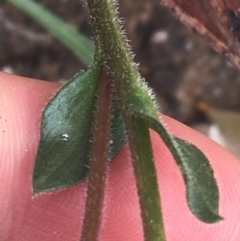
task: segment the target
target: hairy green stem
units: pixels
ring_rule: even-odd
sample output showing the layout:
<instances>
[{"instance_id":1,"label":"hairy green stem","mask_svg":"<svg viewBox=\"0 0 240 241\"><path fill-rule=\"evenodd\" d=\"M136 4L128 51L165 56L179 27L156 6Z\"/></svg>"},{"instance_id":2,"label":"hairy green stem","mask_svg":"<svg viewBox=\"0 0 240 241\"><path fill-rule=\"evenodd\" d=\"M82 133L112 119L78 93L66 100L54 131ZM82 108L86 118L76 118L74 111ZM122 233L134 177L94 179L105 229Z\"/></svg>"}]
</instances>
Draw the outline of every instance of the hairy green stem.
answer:
<instances>
[{"instance_id":1,"label":"hairy green stem","mask_svg":"<svg viewBox=\"0 0 240 241\"><path fill-rule=\"evenodd\" d=\"M102 69L98 90L98 94L96 104L95 120L93 138L93 145L91 155L90 167L90 171L88 179L88 184L87 197L85 209L85 214L83 222L83 227L80 241L97 241L99 236L103 206L107 174L108 159L109 155L110 137L111 114L112 92L112 87L110 82Z\"/></svg>"},{"instance_id":2,"label":"hairy green stem","mask_svg":"<svg viewBox=\"0 0 240 241\"><path fill-rule=\"evenodd\" d=\"M133 158L133 163L136 180L137 187L141 210L142 210L141 215L142 215L144 232L145 236L145 240L152 241L161 241L166 240L165 236L163 218L162 219L161 207L158 188L157 178L154 161L149 132L148 127L144 120L138 117L132 117L131 120L129 134L129 140L131 151Z\"/></svg>"},{"instance_id":3,"label":"hairy green stem","mask_svg":"<svg viewBox=\"0 0 240 241\"><path fill-rule=\"evenodd\" d=\"M126 38L123 34L120 27L115 9L112 0L88 0L92 23L95 33L95 41L101 44L101 47L105 55L107 63L107 66L112 73L115 79L118 90L120 87L121 97L124 95L123 101L128 101L132 90L136 84L140 84L141 78L136 66L133 61Z\"/></svg>"},{"instance_id":4,"label":"hairy green stem","mask_svg":"<svg viewBox=\"0 0 240 241\"><path fill-rule=\"evenodd\" d=\"M144 229L145 240L152 241L164 241L166 240L162 215L157 180L148 128L147 124L140 118L135 118L131 112L131 104L132 96L136 94L135 90L140 87L144 88L145 87L135 64L134 63L125 37L122 33L114 6L112 0L88 0L88 2L92 23L95 33L95 40L100 46L103 52L107 66L114 77L114 81L120 98L130 146L136 178Z\"/></svg>"}]
</instances>

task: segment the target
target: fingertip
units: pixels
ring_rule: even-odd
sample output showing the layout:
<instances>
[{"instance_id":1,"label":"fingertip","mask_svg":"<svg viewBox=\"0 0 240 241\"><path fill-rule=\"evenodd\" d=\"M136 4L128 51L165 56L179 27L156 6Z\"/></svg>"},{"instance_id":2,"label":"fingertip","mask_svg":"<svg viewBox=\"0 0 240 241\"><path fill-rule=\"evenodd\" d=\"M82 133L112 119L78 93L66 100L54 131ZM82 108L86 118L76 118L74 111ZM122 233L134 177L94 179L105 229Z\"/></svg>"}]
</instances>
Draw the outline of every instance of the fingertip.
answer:
<instances>
[{"instance_id":1,"label":"fingertip","mask_svg":"<svg viewBox=\"0 0 240 241\"><path fill-rule=\"evenodd\" d=\"M0 158L0 181L1 185L0 194L0 231L1 239L6 240L15 240L10 238L14 236L14 232L21 223L24 218L25 211L29 206L31 198L31 175L39 139L41 113L44 106L60 86L59 84L39 81L0 72Z\"/></svg>"},{"instance_id":2,"label":"fingertip","mask_svg":"<svg viewBox=\"0 0 240 241\"><path fill-rule=\"evenodd\" d=\"M39 139L41 114L44 107L56 91L60 88L61 84L33 80L26 78L0 73L0 156L4 158L0 159L0 224L0 232L2 240L41 240L48 241L75 240L79 237L84 208L86 183L51 195L45 194L31 200L31 176ZM214 171L219 188L220 196L220 214L224 217L223 221L211 225L200 222L189 210L186 199L186 191L182 175L168 148L164 145L157 133L151 132L154 154L158 175L165 225L168 241L188 240L200 241L204 240L209 241L216 240L221 241L230 240L237 241L240 233L237 227L240 220L238 205L240 201L240 165L238 160L228 152L214 142L185 126L167 117L163 117L171 133L194 144L202 150L209 159ZM101 241L119 241L124 240L143 241L143 231L136 187L131 160L131 155L128 147L126 144L110 166L101 234Z\"/></svg>"}]
</instances>

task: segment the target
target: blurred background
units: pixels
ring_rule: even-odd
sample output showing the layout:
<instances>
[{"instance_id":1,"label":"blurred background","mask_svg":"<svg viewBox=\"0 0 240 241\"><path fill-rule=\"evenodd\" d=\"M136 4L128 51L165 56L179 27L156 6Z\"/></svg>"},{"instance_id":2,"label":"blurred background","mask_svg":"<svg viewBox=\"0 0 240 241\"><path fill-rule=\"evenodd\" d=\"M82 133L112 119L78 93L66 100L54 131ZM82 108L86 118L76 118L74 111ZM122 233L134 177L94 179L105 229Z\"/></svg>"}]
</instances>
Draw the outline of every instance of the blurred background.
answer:
<instances>
[{"instance_id":1,"label":"blurred background","mask_svg":"<svg viewBox=\"0 0 240 241\"><path fill-rule=\"evenodd\" d=\"M240 72L228 62L226 58L218 54L197 35L194 29L189 29L176 19L172 15L168 10L160 6L158 2L153 0L119 0L121 18L124 19L126 32L132 46L136 62L140 63L140 71L150 86L154 88L161 107L162 112L204 133L229 149L234 154L240 158ZM76 57L53 36L19 9L6 0L1 0L0 5L0 71L17 74L18 75L50 81L66 81L70 79L81 69L85 69L88 67ZM89 22L85 0L39 0L37 1L90 38L92 38L92 32Z\"/></svg>"}]
</instances>

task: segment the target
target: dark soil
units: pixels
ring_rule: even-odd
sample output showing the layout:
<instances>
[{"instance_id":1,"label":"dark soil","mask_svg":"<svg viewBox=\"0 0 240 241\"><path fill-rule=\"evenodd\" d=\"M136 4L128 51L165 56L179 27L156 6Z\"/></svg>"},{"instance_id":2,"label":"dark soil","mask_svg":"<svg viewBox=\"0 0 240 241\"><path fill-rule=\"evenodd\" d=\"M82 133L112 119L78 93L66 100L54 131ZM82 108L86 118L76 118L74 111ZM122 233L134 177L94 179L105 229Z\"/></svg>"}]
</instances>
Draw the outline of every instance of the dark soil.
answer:
<instances>
[{"instance_id":1,"label":"dark soil","mask_svg":"<svg viewBox=\"0 0 240 241\"><path fill-rule=\"evenodd\" d=\"M120 15L125 21L125 26L136 56L136 61L140 63L141 73L156 91L164 112L185 123L191 124L205 120L205 116L198 108L200 102L205 102L212 106L228 109L240 110L240 83L239 72L227 62L225 58L217 53L204 43L196 33L184 26L156 2L148 0L120 0ZM86 69L85 65L46 31L13 5L2 0L0 4L0 70L12 72L19 75L51 81L68 80L81 69ZM88 14L85 1L73 0L69 1L61 0L40 0L38 1L88 36L92 36L91 28L88 22Z\"/></svg>"}]
</instances>

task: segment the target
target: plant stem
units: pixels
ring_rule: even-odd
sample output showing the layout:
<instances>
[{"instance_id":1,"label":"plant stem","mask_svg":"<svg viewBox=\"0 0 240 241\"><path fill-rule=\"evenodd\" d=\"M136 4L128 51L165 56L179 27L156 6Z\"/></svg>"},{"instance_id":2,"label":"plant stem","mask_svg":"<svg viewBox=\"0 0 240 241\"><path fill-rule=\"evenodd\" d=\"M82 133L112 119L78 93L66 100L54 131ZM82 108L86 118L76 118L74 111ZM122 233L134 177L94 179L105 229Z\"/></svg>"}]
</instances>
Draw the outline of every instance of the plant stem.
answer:
<instances>
[{"instance_id":1,"label":"plant stem","mask_svg":"<svg viewBox=\"0 0 240 241\"><path fill-rule=\"evenodd\" d=\"M157 179L150 137L148 127L144 120L138 117L132 117L130 125L129 135L129 142L133 159L133 163L137 187L141 210L141 216L142 214L144 232L145 236L145 240L154 241L161 241L166 240L164 229L164 226L161 209Z\"/></svg>"},{"instance_id":2,"label":"plant stem","mask_svg":"<svg viewBox=\"0 0 240 241\"><path fill-rule=\"evenodd\" d=\"M117 87L121 93L121 97L122 101L126 101L127 102L135 85L141 83L141 78L139 73L132 59L132 55L130 53L126 38L122 33L118 20L117 15L112 0L88 0L88 5L90 10L92 25L94 29L95 33L95 42L100 43L106 59L107 63L107 67L109 67L110 71L114 76L116 83ZM125 98L122 98L123 94ZM124 105L126 107L128 103ZM128 84L125 82L128 81Z\"/></svg>"},{"instance_id":3,"label":"plant stem","mask_svg":"<svg viewBox=\"0 0 240 241\"><path fill-rule=\"evenodd\" d=\"M95 33L95 40L100 46L105 57L106 65L114 77L114 85L115 83L120 98L130 146L132 156L135 175L136 178L144 229L145 240L152 241L166 241L160 202L156 172L154 164L150 138L147 124L140 118L134 117L130 110L132 95L135 94L136 87L140 87L145 88L136 66L133 62L131 54L124 35L122 33L121 28L117 19L117 15L112 0L88 0L88 4L90 12L92 23Z\"/></svg>"},{"instance_id":4,"label":"plant stem","mask_svg":"<svg viewBox=\"0 0 240 241\"><path fill-rule=\"evenodd\" d=\"M110 140L111 109L112 97L112 87L110 81L105 74L102 68L98 90L98 94L96 104L95 120L93 138L93 143L91 155L90 167L90 171L88 179L88 184L87 197L85 209L85 214L83 222L83 227L80 241L94 241L98 240L101 223L102 212L103 208L104 196L104 192L106 183L109 152Z\"/></svg>"}]
</instances>

